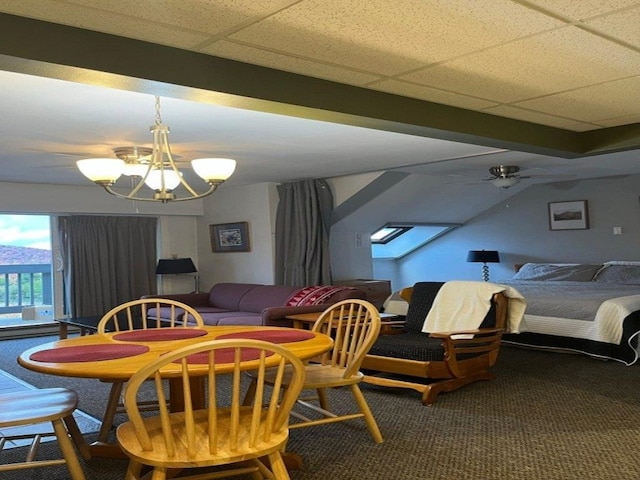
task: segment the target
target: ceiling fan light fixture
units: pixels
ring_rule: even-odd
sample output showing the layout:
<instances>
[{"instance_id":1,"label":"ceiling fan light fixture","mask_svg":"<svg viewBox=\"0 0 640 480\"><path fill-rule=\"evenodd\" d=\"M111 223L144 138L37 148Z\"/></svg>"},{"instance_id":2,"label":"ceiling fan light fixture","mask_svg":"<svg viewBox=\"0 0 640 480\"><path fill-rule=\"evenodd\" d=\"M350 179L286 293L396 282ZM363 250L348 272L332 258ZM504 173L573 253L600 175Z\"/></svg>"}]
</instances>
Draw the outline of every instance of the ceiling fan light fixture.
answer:
<instances>
[{"instance_id":1,"label":"ceiling fan light fixture","mask_svg":"<svg viewBox=\"0 0 640 480\"><path fill-rule=\"evenodd\" d=\"M94 158L92 159L85 159L77 161L76 164L82 174L94 182L100 185L111 185L122 175L125 164L124 160L109 158Z\"/></svg>"},{"instance_id":2,"label":"ceiling fan light fixture","mask_svg":"<svg viewBox=\"0 0 640 480\"><path fill-rule=\"evenodd\" d=\"M85 176L104 188L108 193L121 198L132 200L165 202L200 199L211 194L234 173L236 160L224 158L206 158L192 161L192 167L197 175L206 181L210 186L203 192L197 192L185 179L177 167L170 148L168 136L170 127L162 123L160 115L160 98L155 96L155 124L150 127L153 138L153 147L119 147L113 150L118 159L108 159L102 158L77 161L77 166ZM123 173L131 178L131 191L127 194L120 193L111 188L115 182ZM190 196L178 197L172 192L182 184ZM144 192L143 185L153 190L153 196L143 196L138 194Z\"/></svg>"},{"instance_id":3,"label":"ceiling fan light fixture","mask_svg":"<svg viewBox=\"0 0 640 480\"><path fill-rule=\"evenodd\" d=\"M501 188L505 188L505 189L513 186L519 183L519 179L515 177L498 177L500 178L491 179L490 182L495 186Z\"/></svg>"}]
</instances>

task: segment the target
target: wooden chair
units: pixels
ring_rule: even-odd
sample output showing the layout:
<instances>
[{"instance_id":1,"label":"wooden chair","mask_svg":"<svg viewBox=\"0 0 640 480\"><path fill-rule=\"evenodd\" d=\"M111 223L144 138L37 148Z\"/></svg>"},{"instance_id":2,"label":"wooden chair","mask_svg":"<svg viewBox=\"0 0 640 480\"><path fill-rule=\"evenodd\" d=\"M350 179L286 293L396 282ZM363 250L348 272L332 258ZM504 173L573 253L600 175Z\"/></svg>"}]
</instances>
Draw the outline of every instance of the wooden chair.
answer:
<instances>
[{"instance_id":1,"label":"wooden chair","mask_svg":"<svg viewBox=\"0 0 640 480\"><path fill-rule=\"evenodd\" d=\"M75 392L62 388L50 388L46 389L28 390L0 395L0 451L4 446L6 442L19 439L32 438L32 443L25 461L0 465L0 472L66 464L72 480L85 480L84 474L74 450L74 442L85 458L90 458L88 450L73 416L73 412L77 407L78 400ZM40 440L44 437L56 436L63 458L58 459L40 460L35 459ZM11 436L5 436L2 432L5 428L34 425L51 421L53 431Z\"/></svg>"},{"instance_id":2,"label":"wooden chair","mask_svg":"<svg viewBox=\"0 0 640 480\"><path fill-rule=\"evenodd\" d=\"M492 296L491 307L479 329L466 331L435 333L422 333L423 323L443 282L419 282L412 287L402 290L401 295L410 302L405 322L404 334L380 336L363 361L362 368L372 372L364 378L366 383L389 387L409 388L422 393L422 404L432 405L441 391L450 392L475 381L493 379L494 375L489 370L495 363L498 357L502 333L506 326L508 315L508 299L502 292ZM397 375L391 378L385 374ZM417 377L416 381L410 378Z\"/></svg>"},{"instance_id":3,"label":"wooden chair","mask_svg":"<svg viewBox=\"0 0 640 480\"><path fill-rule=\"evenodd\" d=\"M290 429L312 426L360 418L364 418L369 431L375 442L382 443L383 439L376 421L358 385L365 377L359 370L361 363L378 336L380 329L380 314L374 305L364 300L351 299L336 303L322 313L313 326L312 331L324 333L332 337L334 341L333 349L306 366L303 390L314 389L318 397L298 399L297 404L320 414L321 418L312 419L296 411L291 412L291 416L301 421L289 424ZM355 413L337 415L331 411L326 393L326 388L349 387L358 407L359 411ZM251 386L245 398L245 405L254 400ZM318 399L319 405L311 402Z\"/></svg>"},{"instance_id":4,"label":"wooden chair","mask_svg":"<svg viewBox=\"0 0 640 480\"><path fill-rule=\"evenodd\" d=\"M189 327L201 327L205 324L200 314L191 306L174 300L161 298L145 298L124 303L115 307L105 314L99 322L97 329L97 334L103 334L107 332L120 332L143 329ZM119 413L124 413L124 407L120 400L124 382L116 382L109 380L112 384L107 404L98 436L98 443L108 443L109 434L113 426L115 415ZM158 405L154 402L143 402L147 411L156 410ZM160 315L156 313L162 310L164 313L160 322Z\"/></svg>"},{"instance_id":5,"label":"wooden chair","mask_svg":"<svg viewBox=\"0 0 640 480\"><path fill-rule=\"evenodd\" d=\"M262 340L214 340L182 348L161 357L141 369L132 376L125 389L125 404L130 420L118 427L116 434L121 447L131 459L125 478L129 480L139 479L143 465L153 466L153 480L164 480L169 469L229 466L222 472L188 476L179 478L226 478L231 475L250 474L253 479L272 478L281 480L290 478L281 455L288 439L288 419L290 410L301 390L304 374L304 364L292 353L280 345L263 341ZM165 402L161 371L173 370L180 376L185 387L185 412L169 413ZM208 404L202 410L194 410L190 391L189 362L207 364L206 385ZM136 397L141 385L149 378L154 379L160 407L160 416L142 418ZM249 368L256 372L256 402L251 406L241 406L242 371ZM275 381L270 395L264 390L267 369L274 374ZM286 370L287 384L282 383ZM266 457L268 465L260 458Z\"/></svg>"}]
</instances>

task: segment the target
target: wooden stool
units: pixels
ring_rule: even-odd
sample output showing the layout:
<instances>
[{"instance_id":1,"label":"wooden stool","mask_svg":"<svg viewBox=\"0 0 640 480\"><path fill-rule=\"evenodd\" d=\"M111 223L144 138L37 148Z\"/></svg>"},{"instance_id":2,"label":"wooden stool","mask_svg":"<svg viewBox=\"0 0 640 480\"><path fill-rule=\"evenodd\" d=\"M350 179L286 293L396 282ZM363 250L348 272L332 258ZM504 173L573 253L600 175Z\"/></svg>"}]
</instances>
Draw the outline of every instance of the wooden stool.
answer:
<instances>
[{"instance_id":1,"label":"wooden stool","mask_svg":"<svg viewBox=\"0 0 640 480\"><path fill-rule=\"evenodd\" d=\"M0 395L0 431L5 428L51 422L53 426L54 432L37 433L25 435L7 436L0 436L0 451L4 446L7 440L22 438L34 438L25 461L0 465L0 472L27 468L42 467L66 464L73 480L86 480L69 436L73 439L81 454L86 458L90 457L88 448L73 417L73 413L77 406L77 396L75 392L64 388L49 388L45 389L29 390ZM48 460L34 460L41 438L56 435L61 452L64 458Z\"/></svg>"}]
</instances>

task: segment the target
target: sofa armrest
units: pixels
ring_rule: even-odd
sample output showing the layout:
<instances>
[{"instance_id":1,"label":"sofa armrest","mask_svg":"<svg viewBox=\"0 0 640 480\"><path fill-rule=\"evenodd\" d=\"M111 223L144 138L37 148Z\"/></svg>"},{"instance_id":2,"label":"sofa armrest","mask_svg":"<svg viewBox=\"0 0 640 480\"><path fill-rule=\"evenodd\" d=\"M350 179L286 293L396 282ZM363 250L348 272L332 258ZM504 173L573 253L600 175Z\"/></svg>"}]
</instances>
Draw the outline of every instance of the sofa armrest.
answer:
<instances>
[{"instance_id":1,"label":"sofa armrest","mask_svg":"<svg viewBox=\"0 0 640 480\"><path fill-rule=\"evenodd\" d=\"M289 306L271 307L265 308L262 312L262 324L268 326L287 326L292 327L294 323L290 320L286 320L286 316L307 313L322 312L331 306L333 304L323 304L321 305L297 306Z\"/></svg>"},{"instance_id":2,"label":"sofa armrest","mask_svg":"<svg viewBox=\"0 0 640 480\"><path fill-rule=\"evenodd\" d=\"M147 295L140 298L162 298L175 300L186 304L194 308L199 307L205 307L209 305L208 301L209 299L209 293L187 293L183 294L177 294Z\"/></svg>"}]
</instances>

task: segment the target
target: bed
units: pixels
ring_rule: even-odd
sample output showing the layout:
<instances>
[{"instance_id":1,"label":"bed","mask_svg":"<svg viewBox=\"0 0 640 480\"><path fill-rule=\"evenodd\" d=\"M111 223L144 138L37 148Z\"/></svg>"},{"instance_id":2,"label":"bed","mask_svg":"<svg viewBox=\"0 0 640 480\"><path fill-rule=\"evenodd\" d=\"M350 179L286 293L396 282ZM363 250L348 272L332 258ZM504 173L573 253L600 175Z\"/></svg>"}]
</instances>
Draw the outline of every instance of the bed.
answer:
<instances>
[{"instance_id":1,"label":"bed","mask_svg":"<svg viewBox=\"0 0 640 480\"><path fill-rule=\"evenodd\" d=\"M609 261L602 264L555 264L527 263L520 267L512 280L499 282L511 286L519 291L527 301L527 308L519 333L507 334L503 336L504 343L522 346L579 352L593 357L614 360L630 366L638 361L638 337L640 333L640 262Z\"/></svg>"}]
</instances>

